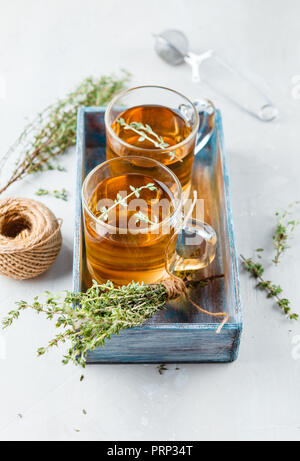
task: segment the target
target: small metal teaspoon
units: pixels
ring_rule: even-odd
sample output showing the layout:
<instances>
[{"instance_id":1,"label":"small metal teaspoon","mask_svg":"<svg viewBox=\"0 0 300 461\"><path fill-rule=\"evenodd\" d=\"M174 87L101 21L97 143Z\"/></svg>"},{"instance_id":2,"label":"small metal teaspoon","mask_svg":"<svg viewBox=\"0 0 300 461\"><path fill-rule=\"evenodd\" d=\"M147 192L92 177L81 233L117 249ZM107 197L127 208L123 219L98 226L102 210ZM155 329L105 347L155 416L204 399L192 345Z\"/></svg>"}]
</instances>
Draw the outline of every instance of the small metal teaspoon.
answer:
<instances>
[{"instance_id":1,"label":"small metal teaspoon","mask_svg":"<svg viewBox=\"0 0 300 461\"><path fill-rule=\"evenodd\" d=\"M155 51L164 61L173 66L179 65L186 62L192 69L192 78L195 83L203 82L240 109L252 116L262 121L267 122L274 120L278 114L278 110L260 88L247 77L234 68L216 54L214 50L209 50L201 54L197 54L189 51L189 45L187 37L181 31L170 29L158 34L154 34L155 40ZM257 96L264 99L264 103L260 106L258 110L253 110L235 98L236 94L232 96L218 89L208 80L201 79L199 68L203 62L212 59L225 71L229 72L229 76L237 78L244 84L246 83L251 91L255 91ZM252 101L253 94L249 94L247 89L247 97Z\"/></svg>"}]
</instances>

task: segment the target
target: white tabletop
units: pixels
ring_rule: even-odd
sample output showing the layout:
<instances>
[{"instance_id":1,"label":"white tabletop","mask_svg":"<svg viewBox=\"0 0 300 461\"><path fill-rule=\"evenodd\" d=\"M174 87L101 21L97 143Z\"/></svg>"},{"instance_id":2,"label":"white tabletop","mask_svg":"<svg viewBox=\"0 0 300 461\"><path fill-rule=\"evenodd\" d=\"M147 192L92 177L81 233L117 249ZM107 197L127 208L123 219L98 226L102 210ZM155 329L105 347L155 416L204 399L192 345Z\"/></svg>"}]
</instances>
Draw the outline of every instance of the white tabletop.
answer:
<instances>
[{"instance_id":1,"label":"white tabletop","mask_svg":"<svg viewBox=\"0 0 300 461\"><path fill-rule=\"evenodd\" d=\"M242 113L222 99L210 94L222 111L231 180L232 201L238 251L251 257L255 248L264 247L268 262L272 257L271 239L274 223L274 213L299 198L300 138L300 91L295 80L300 81L299 57L300 53L299 26L300 5L298 0L209 0L153 0L146 2L138 0L26 0L1 1L0 30L0 152L4 152L17 136L29 118L58 97L62 97L87 75L99 75L125 68L132 73L131 84L162 84L179 90L193 98L204 93L192 83L189 67L170 68L154 54L152 33L171 27L181 29L188 34L192 49L198 51L214 48L240 67L262 75L280 108L280 118L267 125ZM241 287L244 310L244 328L239 357L235 363L219 365L180 365L177 371L173 365L161 376L154 365L118 366L90 366L84 372L85 379L80 383L81 368L61 366L61 349L40 358L36 357L36 348L46 344L55 330L51 323L31 312L25 312L15 326L0 335L1 348L0 367L0 439L67 440L185 440L245 439L256 440L300 439L300 357L295 344L300 342L300 323L288 321L264 294L254 289L252 280L241 271ZM18 281L0 278L0 316L4 315L18 299L30 299L43 291L71 288L75 170L75 154L73 150L60 158L68 172L51 171L29 177L9 189L3 196L17 195L35 198L34 192L40 187L51 188L64 187L71 193L68 203L46 196L40 199L63 219L63 248L55 264L42 276L34 280ZM300 248L299 229L290 249L279 268L268 267L268 277L281 284L293 304L293 309L299 312L300 286L298 279Z\"/></svg>"}]
</instances>

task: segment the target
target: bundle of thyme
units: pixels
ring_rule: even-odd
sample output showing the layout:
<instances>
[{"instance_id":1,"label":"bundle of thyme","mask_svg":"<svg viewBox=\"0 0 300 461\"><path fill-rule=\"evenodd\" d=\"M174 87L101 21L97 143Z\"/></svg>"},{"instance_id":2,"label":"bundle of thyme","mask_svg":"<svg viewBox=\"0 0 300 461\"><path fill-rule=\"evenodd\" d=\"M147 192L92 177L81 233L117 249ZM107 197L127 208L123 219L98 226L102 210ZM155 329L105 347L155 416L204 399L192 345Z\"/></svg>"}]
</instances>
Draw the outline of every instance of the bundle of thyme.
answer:
<instances>
[{"instance_id":1,"label":"bundle of thyme","mask_svg":"<svg viewBox=\"0 0 300 461\"><path fill-rule=\"evenodd\" d=\"M176 276L172 276L161 283L148 285L132 282L127 285L117 287L110 281L104 284L99 284L94 280L92 287L85 292L75 293L67 290L64 296L56 295L46 292L44 301L40 302L39 297L35 297L32 303L24 301L15 302L17 308L9 312L7 317L2 320L2 326L4 330L11 325L13 321L19 318L21 311L29 309L45 314L48 320L55 319L57 328L62 328L62 331L53 338L46 347L38 348L38 356L42 355L51 348L68 341L71 345L63 359L64 364L71 362L85 366L87 353L100 346L104 346L106 340L111 338L112 334L118 334L120 330L138 326L151 317L157 312L165 307L167 301L178 297L184 294L189 302L200 311L216 318L224 318L216 331L218 335L230 316L224 312L213 313L205 310L193 301L186 291L185 287L193 283L197 285L203 281L206 285L220 276L206 278L202 280L185 282Z\"/></svg>"},{"instance_id":2,"label":"bundle of thyme","mask_svg":"<svg viewBox=\"0 0 300 461\"><path fill-rule=\"evenodd\" d=\"M51 105L37 115L35 120L26 126L24 130L14 144L4 156L0 159L0 171L7 170L3 168L9 163L13 163L12 172L9 177L4 183L0 185L0 194L16 181L31 173L47 169L61 168L55 164L55 159L67 149L75 144L76 140L76 131L77 111L79 106L97 106L107 104L115 93L123 89L124 85L128 78L128 74L119 79L113 76L103 76L97 79L91 77L87 78L72 92L62 99Z\"/></svg>"},{"instance_id":3,"label":"bundle of thyme","mask_svg":"<svg viewBox=\"0 0 300 461\"><path fill-rule=\"evenodd\" d=\"M85 292L74 293L69 291L62 297L46 292L46 299L42 303L37 296L32 303L21 301L16 303L17 308L11 311L2 322L3 330L11 325L15 319L19 318L21 311L31 308L39 314L43 312L49 320L56 319L56 327L63 330L53 338L46 347L38 348L38 356L42 355L51 348L68 341L72 344L63 359L64 364L71 362L85 366L87 352L105 344L105 341L122 329L134 327L142 324L146 319L150 318L159 310L163 308L168 299L168 293L166 288L163 284L153 285L145 285L133 282L126 286L115 287L111 281L101 285L94 282L92 287Z\"/></svg>"}]
</instances>

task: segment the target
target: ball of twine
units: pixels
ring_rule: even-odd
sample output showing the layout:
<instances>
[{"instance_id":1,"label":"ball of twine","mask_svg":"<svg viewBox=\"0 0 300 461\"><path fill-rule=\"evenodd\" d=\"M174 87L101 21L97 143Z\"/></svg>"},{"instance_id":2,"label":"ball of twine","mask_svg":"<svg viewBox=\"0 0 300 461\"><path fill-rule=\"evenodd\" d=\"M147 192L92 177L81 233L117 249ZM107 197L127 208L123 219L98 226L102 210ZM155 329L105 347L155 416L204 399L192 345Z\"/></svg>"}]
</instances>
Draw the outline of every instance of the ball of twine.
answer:
<instances>
[{"instance_id":1,"label":"ball of twine","mask_svg":"<svg viewBox=\"0 0 300 461\"><path fill-rule=\"evenodd\" d=\"M9 198L0 201L0 274L15 279L26 279L35 277L46 271L53 263L56 259L61 247L62 242L62 238L60 229L61 225L61 220L57 220L53 213L44 205L37 201L25 198Z\"/></svg>"}]
</instances>

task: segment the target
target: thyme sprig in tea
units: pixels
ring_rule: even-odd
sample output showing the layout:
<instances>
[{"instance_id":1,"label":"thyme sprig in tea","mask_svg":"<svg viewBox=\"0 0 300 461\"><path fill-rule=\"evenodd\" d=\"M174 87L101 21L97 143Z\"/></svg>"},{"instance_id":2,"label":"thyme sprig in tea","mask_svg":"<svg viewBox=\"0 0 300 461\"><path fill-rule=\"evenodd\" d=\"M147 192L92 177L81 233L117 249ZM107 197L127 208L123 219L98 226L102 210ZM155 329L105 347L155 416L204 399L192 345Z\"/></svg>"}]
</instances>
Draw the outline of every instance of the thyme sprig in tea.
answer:
<instances>
[{"instance_id":1,"label":"thyme sprig in tea","mask_svg":"<svg viewBox=\"0 0 300 461\"><path fill-rule=\"evenodd\" d=\"M116 121L126 130L131 130L138 134L139 134L140 138L137 140L142 143L146 139L153 143L155 147L158 147L162 149L169 147L169 144L164 142L163 138L155 133L152 129L148 124L144 125L143 123L139 122L132 122L128 125L123 118L120 118ZM156 138L156 140L148 136L147 136L146 132L152 135Z\"/></svg>"},{"instance_id":2,"label":"thyme sprig in tea","mask_svg":"<svg viewBox=\"0 0 300 461\"><path fill-rule=\"evenodd\" d=\"M123 198L118 192L115 200L113 205L109 207L105 206L101 208L101 215L98 217L104 221L108 221L109 214L112 210L118 206L122 206L127 207L127 200L133 196L140 199L140 192L145 189L152 191L156 191L157 187L152 183L147 183L149 184L136 188L131 185L129 187L132 192ZM156 224L157 220L155 218L155 222L150 221L146 215L140 211L136 213L135 212L136 222L143 221L152 224Z\"/></svg>"},{"instance_id":3,"label":"thyme sprig in tea","mask_svg":"<svg viewBox=\"0 0 300 461\"><path fill-rule=\"evenodd\" d=\"M154 221L151 221L145 214L140 211L136 213L135 212L136 223L143 222L147 223L151 225L154 225L158 223L158 219L157 216L154 216Z\"/></svg>"},{"instance_id":4,"label":"thyme sprig in tea","mask_svg":"<svg viewBox=\"0 0 300 461\"><path fill-rule=\"evenodd\" d=\"M152 143L156 147L161 149L165 149L169 147L169 144L164 141L163 138L153 131L149 124L144 124L140 122L132 122L128 125L125 121L121 116L117 121L125 130L130 130L134 132L139 135L138 141L141 142L145 141L146 139ZM170 159L172 160L176 158L181 162L183 162L181 158L177 156L175 151L171 151L173 152L169 152ZM156 139L154 139L147 135L147 133L153 136Z\"/></svg>"}]
</instances>

